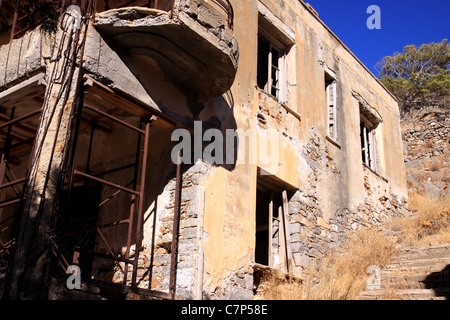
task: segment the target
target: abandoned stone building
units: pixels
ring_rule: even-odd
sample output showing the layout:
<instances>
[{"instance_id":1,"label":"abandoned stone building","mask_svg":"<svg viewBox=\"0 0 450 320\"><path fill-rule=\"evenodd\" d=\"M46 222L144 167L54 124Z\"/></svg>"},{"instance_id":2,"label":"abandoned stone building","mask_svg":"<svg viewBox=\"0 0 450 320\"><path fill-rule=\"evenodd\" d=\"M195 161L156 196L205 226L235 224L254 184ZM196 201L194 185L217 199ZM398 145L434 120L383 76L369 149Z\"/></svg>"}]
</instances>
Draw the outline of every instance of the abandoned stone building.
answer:
<instances>
[{"instance_id":1,"label":"abandoned stone building","mask_svg":"<svg viewBox=\"0 0 450 320\"><path fill-rule=\"evenodd\" d=\"M338 246L351 231L383 224L389 217L404 214L407 192L398 106L396 99L320 19L312 7L300 0L161 0L157 1L86 0L82 1L51 1L59 19L52 32L39 27L46 16L23 1L1 1L2 18L0 45L0 113L1 155L0 178L0 295L5 299L123 298L194 299L252 299L259 270L276 269L301 278L313 261ZM179 148L180 142L191 134L194 152ZM80 276L82 287L68 288L68 276Z\"/></svg>"}]
</instances>

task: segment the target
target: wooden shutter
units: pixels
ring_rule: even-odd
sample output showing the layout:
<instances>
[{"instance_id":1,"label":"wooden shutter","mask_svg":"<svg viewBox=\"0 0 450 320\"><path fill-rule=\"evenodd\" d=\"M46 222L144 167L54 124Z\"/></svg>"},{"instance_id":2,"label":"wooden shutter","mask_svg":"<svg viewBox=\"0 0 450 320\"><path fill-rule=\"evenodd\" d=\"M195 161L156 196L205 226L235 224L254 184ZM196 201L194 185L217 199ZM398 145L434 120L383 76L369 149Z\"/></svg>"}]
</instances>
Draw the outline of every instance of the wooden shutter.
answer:
<instances>
[{"instance_id":1,"label":"wooden shutter","mask_svg":"<svg viewBox=\"0 0 450 320\"><path fill-rule=\"evenodd\" d=\"M328 127L329 131L328 133L334 140L337 136L336 117L336 82L334 81L333 83L327 86L327 100L328 122Z\"/></svg>"},{"instance_id":2,"label":"wooden shutter","mask_svg":"<svg viewBox=\"0 0 450 320\"><path fill-rule=\"evenodd\" d=\"M288 206L287 191L282 191L282 199L283 205L281 210L282 215L279 220L282 221L283 228L284 244L284 254L283 254L285 259L281 261L283 261L285 266L286 272L291 272L293 264L292 257L292 252L290 238L290 233L288 213Z\"/></svg>"}]
</instances>

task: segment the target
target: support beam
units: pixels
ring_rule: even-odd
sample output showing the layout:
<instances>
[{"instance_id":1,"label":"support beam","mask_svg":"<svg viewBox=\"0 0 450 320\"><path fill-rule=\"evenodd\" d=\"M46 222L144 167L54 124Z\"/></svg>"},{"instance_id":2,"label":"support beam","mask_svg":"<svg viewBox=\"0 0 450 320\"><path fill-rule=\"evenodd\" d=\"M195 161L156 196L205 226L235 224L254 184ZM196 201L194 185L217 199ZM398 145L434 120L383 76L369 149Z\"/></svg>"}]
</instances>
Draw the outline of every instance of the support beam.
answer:
<instances>
[{"instance_id":1,"label":"support beam","mask_svg":"<svg viewBox=\"0 0 450 320\"><path fill-rule=\"evenodd\" d=\"M34 147L31 153L30 168L27 174L27 183L24 193L25 198L22 208L16 248L10 279L9 299L40 299L48 293L50 282L50 275L45 265L50 263L53 242L51 238L54 213L57 207L57 201L64 178L64 169L67 161L73 123L74 109L78 99L79 89L82 72L78 62L83 60L83 52L86 35L88 19L82 19L81 29L72 30L71 19L66 18L75 12L68 11L61 23L60 28L55 35L55 47L57 59L52 60L47 68L47 74L48 84L46 88L41 120Z\"/></svg>"}]
</instances>

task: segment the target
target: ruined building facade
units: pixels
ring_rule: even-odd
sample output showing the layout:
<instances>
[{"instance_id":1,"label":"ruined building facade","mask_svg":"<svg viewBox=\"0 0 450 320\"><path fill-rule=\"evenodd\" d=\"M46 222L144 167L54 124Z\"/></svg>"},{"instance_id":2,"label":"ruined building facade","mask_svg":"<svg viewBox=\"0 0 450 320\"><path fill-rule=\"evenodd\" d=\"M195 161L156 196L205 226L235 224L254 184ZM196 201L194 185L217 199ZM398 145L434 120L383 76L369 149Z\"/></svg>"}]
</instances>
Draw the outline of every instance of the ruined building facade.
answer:
<instances>
[{"instance_id":1,"label":"ruined building facade","mask_svg":"<svg viewBox=\"0 0 450 320\"><path fill-rule=\"evenodd\" d=\"M0 41L0 132L2 136L0 176L0 295L10 299L113 298L136 297L204 299L251 299L259 270L270 268L302 277L313 261L339 245L350 231L380 225L390 217L403 214L407 195L397 100L327 27L310 6L299 0L220 0L98 1L54 1L60 16L55 32L45 32L38 27L39 15L29 24L24 17L35 13L11 6L11 20ZM69 290L67 280L72 267L81 278L81 289ZM4 1L1 10L6 10L11 1Z\"/></svg>"}]
</instances>

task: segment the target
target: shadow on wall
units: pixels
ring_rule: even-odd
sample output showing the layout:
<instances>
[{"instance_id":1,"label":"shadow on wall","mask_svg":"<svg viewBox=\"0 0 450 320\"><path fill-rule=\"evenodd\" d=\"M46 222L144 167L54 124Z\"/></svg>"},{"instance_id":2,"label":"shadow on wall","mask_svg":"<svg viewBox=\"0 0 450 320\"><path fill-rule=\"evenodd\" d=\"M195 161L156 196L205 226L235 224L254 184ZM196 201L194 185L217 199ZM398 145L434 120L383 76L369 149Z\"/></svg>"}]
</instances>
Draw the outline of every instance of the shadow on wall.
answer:
<instances>
[{"instance_id":1,"label":"shadow on wall","mask_svg":"<svg viewBox=\"0 0 450 320\"><path fill-rule=\"evenodd\" d=\"M121 269L124 265L104 258L113 253L120 256L126 246L127 225L123 224L98 231L98 226L108 224L112 221L125 221L129 215L130 196L123 193L117 195L99 209L99 204L105 201L106 197L114 192L112 188L99 190L99 185L91 182L87 186L81 180L78 188L72 188L72 205L66 210L60 210L54 232L58 237L58 242L63 255L71 260L74 247L81 248L83 252L78 259L83 281L92 282L91 276L101 281L122 283L123 279ZM226 129L237 129L234 114L234 100L231 92L199 102L194 95L190 96L170 82L166 80L154 61L144 56L134 56L125 58L129 67L164 114L178 123L175 128L185 128L192 133L195 121L202 121L202 134L209 129L218 129L225 135ZM145 234L147 224L155 226L157 219L158 197L164 193L167 187L176 177L176 165L172 160L172 149L180 142L171 140L174 128L160 128L153 125L150 130L144 205L145 214L143 226ZM113 154L105 154L110 150L103 146L101 150L92 150L103 154L105 164L121 163L121 148L112 148ZM108 180L123 186L132 179L134 167L130 167L118 175L108 175ZM140 248L146 252L142 256L150 254L150 260L138 263L153 265L153 250L155 243L155 230L146 238L147 246ZM152 268L138 270L137 285L142 285L143 279L153 279ZM237 147L238 143L236 137L234 147L234 161L230 164L210 164L214 166L220 166L230 171L234 170L237 156ZM198 160L192 152L191 162L181 166L182 176L196 164ZM115 132L113 137L135 144L133 139L126 140L126 136ZM131 247L135 246L136 227L133 227ZM94 145L98 145L101 138L99 132L94 138ZM115 293L105 292L102 287L101 295L111 297ZM202 152L212 142L202 141ZM224 139L222 150L226 150L226 139ZM191 134L193 147L195 134ZM148 290L154 284L150 280ZM107 239L107 245L101 238ZM112 143L113 138L106 140ZM83 142L89 141L87 136ZM128 272L128 280L132 277ZM133 160L128 155L127 160ZM135 259L133 254L129 259ZM122 151L127 152L125 146ZM92 174L96 176L96 169ZM121 144L117 141L113 144ZM143 146L141 141L141 151ZM93 163L92 168L96 167Z\"/></svg>"},{"instance_id":2,"label":"shadow on wall","mask_svg":"<svg viewBox=\"0 0 450 320\"><path fill-rule=\"evenodd\" d=\"M427 278L423 281L427 289L432 289L437 297L444 297L448 300L450 300L450 265L447 265L444 269L438 272L434 272L427 276Z\"/></svg>"},{"instance_id":3,"label":"shadow on wall","mask_svg":"<svg viewBox=\"0 0 450 320\"><path fill-rule=\"evenodd\" d=\"M52 221L35 220L25 216L27 227L39 231L39 236L27 235L25 252L33 252L32 256L24 257L25 263L18 283L26 297L37 299L46 298L49 294L58 299L49 288L57 280L60 288L65 288L65 264L71 264L78 260L84 281L89 281L94 274L98 274L97 280L118 282L114 278L116 271L122 267L117 261L113 261L106 256L114 255L124 259L122 250L126 245L127 226L124 222L130 215L131 196L122 192L115 195L115 188L101 186L94 181L78 179L69 194L65 186L61 187L59 199L52 199L59 207L50 218ZM203 98L198 94L167 81L155 62L148 57L120 55L160 109L164 115L178 123L177 127L183 127L191 131L194 127L194 121L202 121L202 133L209 129L218 129L224 134L227 129L237 129L234 113L234 100L231 92L215 97ZM127 140L125 135L119 130L107 133L95 131L93 152L100 153L104 162L101 167L95 165L93 154L91 167L86 157L86 149L76 147L83 154L77 167L84 172L87 166L90 174L134 190L131 183L135 169L133 162L135 156L127 149L134 150L139 143L134 136ZM170 140L173 129L163 129L154 126L150 130L149 154L144 208L148 208L153 203L155 209L157 199L164 189L176 176L176 167L171 158L172 149L179 142ZM236 164L238 142L236 137L234 145L234 161L230 164L216 164L232 172ZM181 174L185 173L194 166L198 159L193 158L191 163L182 165ZM90 130L82 133L84 143L88 145ZM156 209L150 214L150 208L146 215L147 219L156 219ZM131 246L135 245L136 226L131 235ZM202 150L211 143L203 141ZM225 138L222 150L227 150ZM107 238L109 244L104 244L103 238ZM147 276L139 274L138 280ZM114 146L106 149L106 144ZM105 143L99 145L99 139Z\"/></svg>"},{"instance_id":4,"label":"shadow on wall","mask_svg":"<svg viewBox=\"0 0 450 320\"><path fill-rule=\"evenodd\" d=\"M184 88L177 84L167 80L155 61L149 57L138 55L120 55L136 78L144 87L149 95L157 105L164 115L178 123L177 128L183 127L190 131L192 139L191 146L194 147L194 121L201 121L201 138L207 129L215 129L220 130L224 138L227 130L236 130L237 126L234 114L234 100L231 90L220 96L212 97L204 97L199 93L188 88ZM224 164L210 163L215 166L220 166L230 171L234 170L237 157L237 151L238 141L235 137L233 160L231 164ZM172 143L170 137L166 139L165 148L166 146L165 154L169 156L168 161L170 161L170 153L172 149L178 142ZM213 141L202 141L202 152ZM195 164L199 158L192 154L191 164ZM226 139L223 139L222 151L226 152ZM223 154L223 158L226 159L226 154Z\"/></svg>"}]
</instances>

